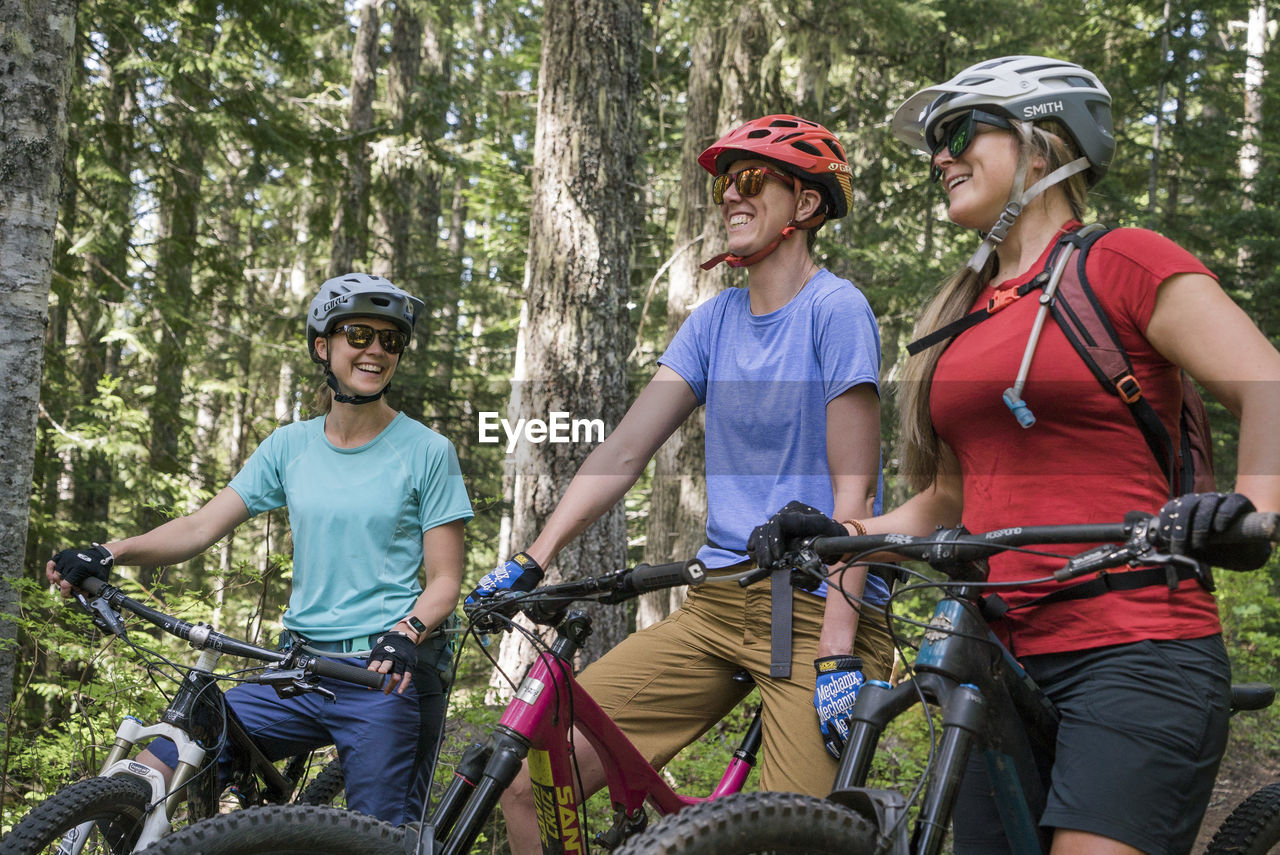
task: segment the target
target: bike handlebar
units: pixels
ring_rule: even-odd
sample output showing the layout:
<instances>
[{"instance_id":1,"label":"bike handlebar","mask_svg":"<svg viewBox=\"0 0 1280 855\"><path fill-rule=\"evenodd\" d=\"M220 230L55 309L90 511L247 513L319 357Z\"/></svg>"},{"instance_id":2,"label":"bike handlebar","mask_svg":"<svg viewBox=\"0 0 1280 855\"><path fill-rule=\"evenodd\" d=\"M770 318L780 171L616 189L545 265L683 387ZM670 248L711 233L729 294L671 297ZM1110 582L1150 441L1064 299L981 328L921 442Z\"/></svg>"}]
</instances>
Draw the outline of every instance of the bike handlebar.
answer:
<instances>
[{"instance_id":1,"label":"bike handlebar","mask_svg":"<svg viewBox=\"0 0 1280 855\"><path fill-rule=\"evenodd\" d=\"M1066 567L1054 573L1058 581L1131 563L1167 563L1180 557L1163 554L1169 544L1159 531L1155 516L1135 515L1121 523L1077 524L1010 527L984 533L970 533L963 527L941 528L926 537L894 533L814 538L806 546L824 560L833 561L850 554L857 555L886 551L925 562L952 577L964 581L975 581L973 567L991 555L1012 547L1039 545L1086 543L1109 544L1113 541L1123 541L1123 545L1107 545L1093 548L1070 558ZM1264 541L1275 542L1280 524L1280 514L1273 512L1255 512L1246 515L1223 532L1210 535L1210 547Z\"/></svg>"},{"instance_id":2,"label":"bike handlebar","mask_svg":"<svg viewBox=\"0 0 1280 855\"><path fill-rule=\"evenodd\" d=\"M520 612L536 624L551 625L558 623L568 605L577 600L590 600L607 604L624 602L645 593L685 585L702 583L706 575L706 568L700 560L656 565L643 564L599 576L540 586L528 592L504 591L496 593L464 608L469 617L498 616L510 619Z\"/></svg>"},{"instance_id":3,"label":"bike handlebar","mask_svg":"<svg viewBox=\"0 0 1280 855\"><path fill-rule=\"evenodd\" d=\"M387 675L355 666L305 654L283 652L254 645L224 634L205 624L193 624L159 611L129 597L117 588L95 577L88 577L79 585L83 591L104 601L109 610L125 609L165 631L189 642L198 649L212 649L225 654L298 668L307 673L341 680L374 689L380 689ZM103 618L108 630L119 636L123 627L102 611L90 608L91 613Z\"/></svg>"}]
</instances>

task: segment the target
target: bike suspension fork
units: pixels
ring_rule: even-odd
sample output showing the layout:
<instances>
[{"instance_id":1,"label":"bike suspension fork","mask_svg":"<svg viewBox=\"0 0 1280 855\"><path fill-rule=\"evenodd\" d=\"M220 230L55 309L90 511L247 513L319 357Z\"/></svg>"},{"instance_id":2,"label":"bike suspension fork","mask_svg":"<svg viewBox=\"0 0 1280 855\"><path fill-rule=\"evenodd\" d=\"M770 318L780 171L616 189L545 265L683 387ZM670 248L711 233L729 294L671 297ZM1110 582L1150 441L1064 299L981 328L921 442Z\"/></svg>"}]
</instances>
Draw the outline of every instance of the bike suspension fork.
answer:
<instances>
[{"instance_id":1,"label":"bike suspension fork","mask_svg":"<svg viewBox=\"0 0 1280 855\"><path fill-rule=\"evenodd\" d=\"M429 821L430 835L438 838L446 836L450 833L459 815L473 793L493 752L493 744L489 743L472 743L464 751L455 770L453 779L438 803Z\"/></svg>"},{"instance_id":2,"label":"bike suspension fork","mask_svg":"<svg viewBox=\"0 0 1280 855\"><path fill-rule=\"evenodd\" d=\"M520 771L522 762L528 753L529 745L524 739L500 726L493 739L489 755L472 794L458 813L453 829L446 835L441 855L465 855L470 852L483 824L492 813L501 795Z\"/></svg>"},{"instance_id":3,"label":"bike suspension fork","mask_svg":"<svg viewBox=\"0 0 1280 855\"><path fill-rule=\"evenodd\" d=\"M911 851L923 854L940 852L960 784L965 771L975 737L982 729L986 703L978 688L963 683L952 690L943 705L942 736L939 745L937 761L919 815Z\"/></svg>"}]
</instances>

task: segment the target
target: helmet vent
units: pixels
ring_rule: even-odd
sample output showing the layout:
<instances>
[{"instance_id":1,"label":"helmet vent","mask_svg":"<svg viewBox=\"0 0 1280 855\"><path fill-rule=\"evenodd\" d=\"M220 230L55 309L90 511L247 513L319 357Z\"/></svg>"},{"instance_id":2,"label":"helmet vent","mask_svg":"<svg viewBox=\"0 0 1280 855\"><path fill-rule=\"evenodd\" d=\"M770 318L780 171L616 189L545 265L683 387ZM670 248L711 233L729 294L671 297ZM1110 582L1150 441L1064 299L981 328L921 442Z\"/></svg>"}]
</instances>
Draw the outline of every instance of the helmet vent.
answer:
<instances>
[{"instance_id":1,"label":"helmet vent","mask_svg":"<svg viewBox=\"0 0 1280 855\"><path fill-rule=\"evenodd\" d=\"M803 151L814 156L823 156L821 151L812 144L802 140L791 144L793 147Z\"/></svg>"},{"instance_id":2,"label":"helmet vent","mask_svg":"<svg viewBox=\"0 0 1280 855\"><path fill-rule=\"evenodd\" d=\"M754 139L764 138L771 135L770 131L762 129L758 129L747 134L747 138Z\"/></svg>"},{"instance_id":3,"label":"helmet vent","mask_svg":"<svg viewBox=\"0 0 1280 855\"><path fill-rule=\"evenodd\" d=\"M799 123L792 120L780 119L776 119L770 122L770 127L783 127L796 128L800 127Z\"/></svg>"}]
</instances>

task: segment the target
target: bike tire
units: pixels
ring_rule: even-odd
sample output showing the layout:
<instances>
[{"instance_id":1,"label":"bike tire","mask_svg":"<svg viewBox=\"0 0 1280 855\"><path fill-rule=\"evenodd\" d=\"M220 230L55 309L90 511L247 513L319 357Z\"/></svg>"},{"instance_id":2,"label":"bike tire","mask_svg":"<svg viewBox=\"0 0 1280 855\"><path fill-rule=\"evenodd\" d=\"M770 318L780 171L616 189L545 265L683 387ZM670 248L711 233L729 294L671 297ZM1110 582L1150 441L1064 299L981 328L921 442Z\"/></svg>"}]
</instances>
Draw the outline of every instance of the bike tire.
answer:
<instances>
[{"instance_id":1,"label":"bike tire","mask_svg":"<svg viewBox=\"0 0 1280 855\"><path fill-rule=\"evenodd\" d=\"M874 852L879 834L872 822L847 808L819 798L783 792L756 792L730 795L690 807L665 817L646 831L626 841L614 855L765 855L772 853L820 855L862 855Z\"/></svg>"},{"instance_id":2,"label":"bike tire","mask_svg":"<svg viewBox=\"0 0 1280 855\"><path fill-rule=\"evenodd\" d=\"M1236 807L1214 835L1206 849L1206 855L1265 855L1273 850L1280 851L1280 783L1274 783L1254 792Z\"/></svg>"},{"instance_id":3,"label":"bike tire","mask_svg":"<svg viewBox=\"0 0 1280 855\"><path fill-rule=\"evenodd\" d=\"M151 787L141 779L129 776L89 778L70 784L33 809L0 840L0 855L34 855L57 852L64 835L82 823L93 820L97 822L82 852L86 855L109 853L117 855L131 851L140 833L151 798Z\"/></svg>"},{"instance_id":4,"label":"bike tire","mask_svg":"<svg viewBox=\"0 0 1280 855\"><path fill-rule=\"evenodd\" d=\"M236 811L196 823L162 838L144 850L145 855L353 855L403 855L405 850L404 829L362 814L330 807L306 805L276 805Z\"/></svg>"},{"instance_id":5,"label":"bike tire","mask_svg":"<svg viewBox=\"0 0 1280 855\"><path fill-rule=\"evenodd\" d=\"M295 804L306 805L330 805L345 791L345 780L340 761L335 759L325 765L312 781L307 784L294 800Z\"/></svg>"}]
</instances>

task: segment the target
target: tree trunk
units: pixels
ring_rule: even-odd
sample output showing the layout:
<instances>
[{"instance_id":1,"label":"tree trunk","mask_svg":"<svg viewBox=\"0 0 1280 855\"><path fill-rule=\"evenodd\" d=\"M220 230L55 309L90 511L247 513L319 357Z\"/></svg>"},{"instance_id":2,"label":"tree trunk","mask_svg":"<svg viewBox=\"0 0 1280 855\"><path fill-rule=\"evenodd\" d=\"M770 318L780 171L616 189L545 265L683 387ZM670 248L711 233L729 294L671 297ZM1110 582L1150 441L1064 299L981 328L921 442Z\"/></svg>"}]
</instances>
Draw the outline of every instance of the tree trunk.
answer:
<instances>
[{"instance_id":1,"label":"tree trunk","mask_svg":"<svg viewBox=\"0 0 1280 855\"><path fill-rule=\"evenodd\" d=\"M602 419L608 431L618 424L628 404L625 365L629 341L627 300L633 233L639 221L634 185L637 140L636 103L639 97L639 37L641 18L638 0L551 0L545 4L525 302L519 347L525 365L513 384L511 413L518 418L548 420L554 412L568 413L570 418ZM590 442L536 443L522 440L515 449L512 538L520 547L533 540L592 446ZM549 580L576 578L620 568L626 560L625 518L620 504L568 546L548 572ZM582 654L590 662L626 635L627 625L622 609L592 609L596 630ZM504 641L499 663L510 673L519 673L532 654L514 633Z\"/></svg>"},{"instance_id":2,"label":"tree trunk","mask_svg":"<svg viewBox=\"0 0 1280 855\"><path fill-rule=\"evenodd\" d=\"M703 32L691 46L688 118L682 152L680 206L676 224L676 252L696 241L672 263L668 296L667 343L694 308L731 283L723 265L703 272L698 263L714 253L725 237L718 209L709 202L707 173L696 162L697 155L724 133L761 112L759 68L770 41L758 7L744 3L732 25L713 32ZM706 505L704 412L700 407L656 454L645 561L656 563L690 558L705 540ZM684 602L684 588L644 596L637 610L637 627L645 627L660 620Z\"/></svg>"},{"instance_id":3,"label":"tree trunk","mask_svg":"<svg viewBox=\"0 0 1280 855\"><path fill-rule=\"evenodd\" d=\"M701 29L691 47L687 117L681 154L681 178L674 241L676 255L670 266L667 306L667 344L695 306L710 298L726 284L722 266L703 272L699 261L711 255L723 236L718 209L710 203L707 189L709 176L696 161L698 154L728 129L719 127L717 115L721 98L720 68L727 28ZM707 504L704 464L704 412L700 407L659 450L655 459L644 559L647 563L656 564L692 558L705 539ZM637 607L636 628L647 627L667 616L684 601L684 588L643 595Z\"/></svg>"},{"instance_id":4,"label":"tree trunk","mask_svg":"<svg viewBox=\"0 0 1280 855\"><path fill-rule=\"evenodd\" d=\"M94 144L106 168L106 177L95 182L98 205L95 212L98 233L84 252L85 273L91 288L87 299L76 302L75 311L79 321L81 356L78 371L82 404L97 397L99 384L115 363L120 344L102 341L112 322L111 307L123 301L132 235L134 189L130 176L130 154L135 103L133 73L125 70L134 53L124 33L130 32L129 27L113 26L105 55L107 61L101 70L107 90L102 99L101 135ZM100 527L108 519L111 485L114 473L100 449L79 449L72 476L73 504L82 519Z\"/></svg>"},{"instance_id":5,"label":"tree trunk","mask_svg":"<svg viewBox=\"0 0 1280 855\"><path fill-rule=\"evenodd\" d=\"M335 277L362 267L368 259L368 225L370 173L367 137L373 126L373 104L376 93L380 17L376 0L361 0L357 5L360 17L353 58L351 92L348 120L349 137L344 160L344 178L331 233L332 244L328 276Z\"/></svg>"},{"instance_id":6,"label":"tree trunk","mask_svg":"<svg viewBox=\"0 0 1280 855\"><path fill-rule=\"evenodd\" d=\"M1246 62L1244 80L1244 122L1242 127L1239 165L1244 191L1242 204L1247 211L1253 208L1252 190L1261 164L1260 140L1263 117L1263 95L1262 88L1265 77L1264 68L1267 45L1268 15L1266 0L1254 0L1250 9L1246 40Z\"/></svg>"},{"instance_id":7,"label":"tree trunk","mask_svg":"<svg viewBox=\"0 0 1280 855\"><path fill-rule=\"evenodd\" d=\"M155 390L150 410L149 464L152 472L178 476L188 471L187 461L182 452L184 388L188 358L188 339L194 324L193 276L201 224L201 191L205 165L205 153L198 105L208 100L209 71L193 69L188 75L180 75L172 82L178 96L171 128L173 148L166 152L160 219L161 240L157 256L153 312L157 322ZM170 512L187 510L174 507L179 497L164 486L157 491L156 506L140 508L139 528L146 531L168 520ZM149 591L157 586L159 567L139 567L139 582ZM213 32L191 33L204 41L206 49L212 49Z\"/></svg>"},{"instance_id":8,"label":"tree trunk","mask_svg":"<svg viewBox=\"0 0 1280 855\"><path fill-rule=\"evenodd\" d=\"M0 88L0 232L0 363L6 367L0 386L0 472L0 716L6 737L15 666L14 649L18 596L11 584L21 576L26 542L42 362L42 346L47 315L57 211L67 133L67 95L72 73L76 3L72 0L35 0L0 5L0 68L5 78Z\"/></svg>"}]
</instances>

